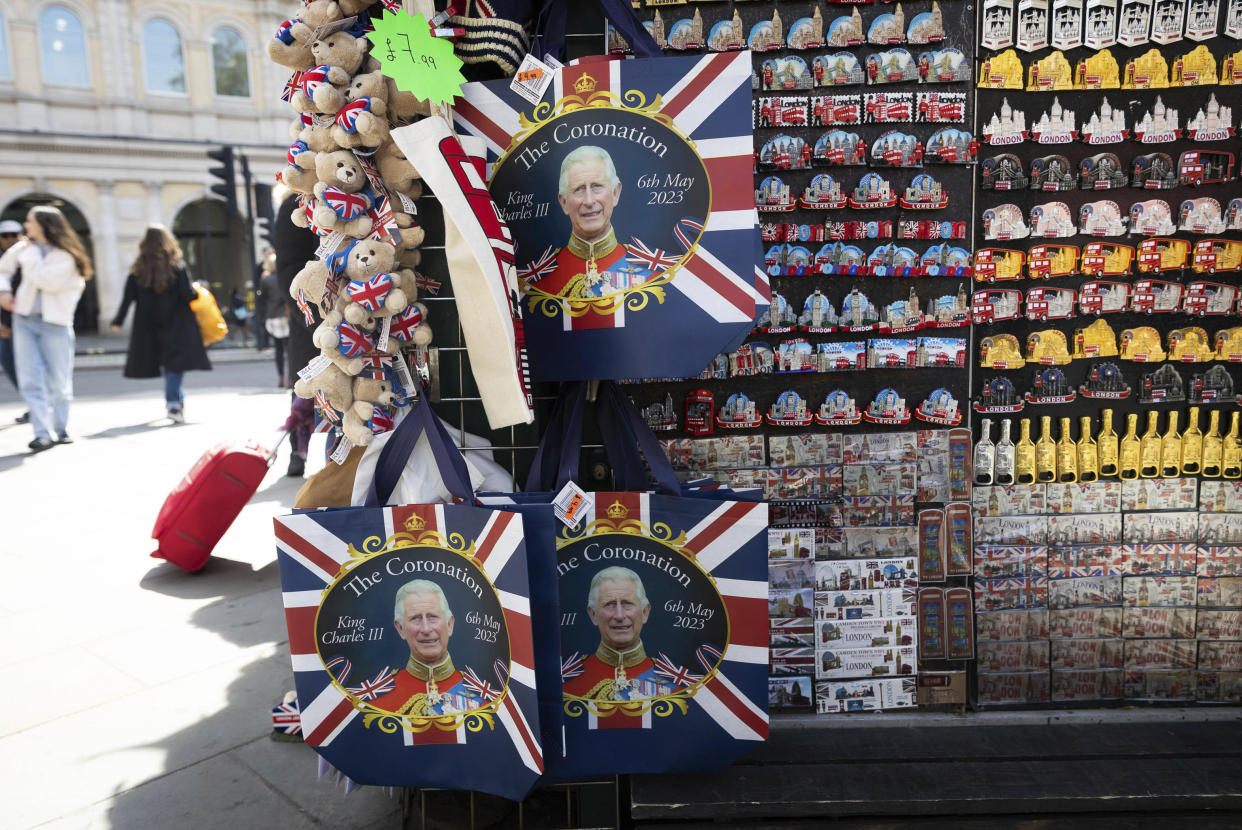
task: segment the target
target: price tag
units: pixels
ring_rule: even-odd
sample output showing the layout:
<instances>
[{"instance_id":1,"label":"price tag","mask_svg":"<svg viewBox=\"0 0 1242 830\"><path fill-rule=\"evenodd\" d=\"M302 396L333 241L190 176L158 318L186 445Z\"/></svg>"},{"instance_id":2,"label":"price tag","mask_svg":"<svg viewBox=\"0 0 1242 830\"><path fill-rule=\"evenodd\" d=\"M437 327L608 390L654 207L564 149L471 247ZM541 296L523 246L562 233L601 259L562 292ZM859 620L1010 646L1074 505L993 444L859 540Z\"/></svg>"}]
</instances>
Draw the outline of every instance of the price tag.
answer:
<instances>
[{"instance_id":1,"label":"price tag","mask_svg":"<svg viewBox=\"0 0 1242 830\"><path fill-rule=\"evenodd\" d=\"M304 381L308 382L327 368L332 362L328 356L320 354L309 362L308 364L298 371L298 376Z\"/></svg>"},{"instance_id":2,"label":"price tag","mask_svg":"<svg viewBox=\"0 0 1242 830\"><path fill-rule=\"evenodd\" d=\"M585 492L570 480L559 492L552 503L555 516L570 528L574 527L579 524L581 514L592 509L594 502L593 494Z\"/></svg>"},{"instance_id":3,"label":"price tag","mask_svg":"<svg viewBox=\"0 0 1242 830\"><path fill-rule=\"evenodd\" d=\"M348 438L342 435L330 456L332 461L339 465L343 464L347 458L354 445Z\"/></svg>"},{"instance_id":4,"label":"price tag","mask_svg":"<svg viewBox=\"0 0 1242 830\"><path fill-rule=\"evenodd\" d=\"M393 369L399 383L412 396L417 392L414 382L403 354L399 353L394 356L393 365Z\"/></svg>"},{"instance_id":5,"label":"price tag","mask_svg":"<svg viewBox=\"0 0 1242 830\"><path fill-rule=\"evenodd\" d=\"M409 15L401 11L391 12L386 11L381 18L372 18L374 32L369 37L373 45L369 54L379 61L383 74L393 78L399 89L412 93L420 99L437 105L448 104L461 95L461 86L466 80L461 73L462 61L454 55L452 43L445 39L435 37L426 19L420 14Z\"/></svg>"},{"instance_id":6,"label":"price tag","mask_svg":"<svg viewBox=\"0 0 1242 830\"><path fill-rule=\"evenodd\" d=\"M387 351L392 317L390 316L384 316L380 333L376 343L376 350L382 352Z\"/></svg>"},{"instance_id":7,"label":"price tag","mask_svg":"<svg viewBox=\"0 0 1242 830\"><path fill-rule=\"evenodd\" d=\"M523 60L511 83L511 89L532 103L537 104L541 101L548 86L552 83L554 70L548 65L528 53Z\"/></svg>"}]
</instances>

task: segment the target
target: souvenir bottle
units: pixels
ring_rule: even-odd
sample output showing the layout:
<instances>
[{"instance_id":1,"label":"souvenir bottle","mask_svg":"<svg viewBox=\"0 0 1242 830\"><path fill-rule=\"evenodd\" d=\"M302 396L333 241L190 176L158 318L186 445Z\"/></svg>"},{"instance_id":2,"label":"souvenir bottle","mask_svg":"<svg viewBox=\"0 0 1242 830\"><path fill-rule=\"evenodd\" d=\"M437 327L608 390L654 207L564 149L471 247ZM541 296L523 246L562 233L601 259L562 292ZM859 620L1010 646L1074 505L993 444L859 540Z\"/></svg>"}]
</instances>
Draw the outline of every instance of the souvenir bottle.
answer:
<instances>
[{"instance_id":1,"label":"souvenir bottle","mask_svg":"<svg viewBox=\"0 0 1242 830\"><path fill-rule=\"evenodd\" d=\"M1104 409L1102 413L1102 421L1101 430L1097 439L1097 451L1100 475L1109 477L1117 475L1119 471L1119 448L1118 437L1112 428L1113 409Z\"/></svg>"},{"instance_id":2,"label":"souvenir bottle","mask_svg":"<svg viewBox=\"0 0 1242 830\"><path fill-rule=\"evenodd\" d=\"M1199 407L1190 407L1188 413L1188 423L1182 437L1180 470L1185 475L1199 474L1202 465L1203 435L1199 429Z\"/></svg>"},{"instance_id":3,"label":"souvenir bottle","mask_svg":"<svg viewBox=\"0 0 1242 830\"><path fill-rule=\"evenodd\" d=\"M1014 483L1015 461L1015 446L1011 439L1011 419L1004 419L1001 424L1001 437L995 448L995 469L994 482L999 485L1010 485Z\"/></svg>"},{"instance_id":4,"label":"souvenir bottle","mask_svg":"<svg viewBox=\"0 0 1242 830\"><path fill-rule=\"evenodd\" d=\"M1080 421L1081 427L1079 440L1077 444L1077 464L1079 481L1090 482L1097 480L1099 476L1099 462L1098 447L1096 441L1091 438L1091 418L1087 416L1081 416Z\"/></svg>"},{"instance_id":5,"label":"souvenir bottle","mask_svg":"<svg viewBox=\"0 0 1242 830\"><path fill-rule=\"evenodd\" d=\"M976 485L988 485L993 484L995 460L995 447L990 438L991 424L991 419L984 418L982 422L982 428L981 437L975 448L973 465L974 469L974 481Z\"/></svg>"},{"instance_id":6,"label":"souvenir bottle","mask_svg":"<svg viewBox=\"0 0 1242 830\"><path fill-rule=\"evenodd\" d=\"M1078 480L1077 449L1071 437L1071 419L1063 416L1060 420L1060 438L1056 445L1057 481L1063 483L1072 483Z\"/></svg>"},{"instance_id":7,"label":"souvenir bottle","mask_svg":"<svg viewBox=\"0 0 1242 830\"><path fill-rule=\"evenodd\" d=\"M1157 429L1158 417L1158 411L1149 411L1147 428L1140 440L1140 472L1143 478L1154 478L1158 476L1161 470L1161 439Z\"/></svg>"},{"instance_id":8,"label":"souvenir bottle","mask_svg":"<svg viewBox=\"0 0 1242 830\"><path fill-rule=\"evenodd\" d=\"M1051 436L1051 416L1041 416L1041 434L1035 445L1036 478L1040 482L1053 482L1057 480L1057 447Z\"/></svg>"},{"instance_id":9,"label":"souvenir bottle","mask_svg":"<svg viewBox=\"0 0 1242 830\"><path fill-rule=\"evenodd\" d=\"M1124 480L1134 480L1140 478L1141 460L1141 441L1137 432L1138 414L1131 413L1127 415L1127 430L1124 436L1120 439L1119 450L1119 477Z\"/></svg>"},{"instance_id":10,"label":"souvenir bottle","mask_svg":"<svg viewBox=\"0 0 1242 830\"><path fill-rule=\"evenodd\" d=\"M1179 476L1181 472L1181 440L1178 431L1179 413L1175 410L1168 413L1168 428L1161 441L1161 476L1165 478L1174 478Z\"/></svg>"},{"instance_id":11,"label":"souvenir bottle","mask_svg":"<svg viewBox=\"0 0 1242 830\"><path fill-rule=\"evenodd\" d=\"M1209 429L1203 440L1201 471L1202 476L1212 478L1220 477L1222 470L1223 439L1219 432L1220 410L1211 410L1209 416Z\"/></svg>"},{"instance_id":12,"label":"souvenir bottle","mask_svg":"<svg viewBox=\"0 0 1242 830\"><path fill-rule=\"evenodd\" d=\"M1026 485L1036 482L1036 462L1035 447L1030 438L1030 419L1022 418L1020 424L1020 437L1015 447L1015 474L1017 483Z\"/></svg>"},{"instance_id":13,"label":"souvenir bottle","mask_svg":"<svg viewBox=\"0 0 1242 830\"><path fill-rule=\"evenodd\" d=\"M1231 416L1231 424L1229 433L1223 438L1222 467L1222 476L1227 479L1237 479L1242 478L1242 440L1239 436L1239 412L1235 411Z\"/></svg>"}]
</instances>

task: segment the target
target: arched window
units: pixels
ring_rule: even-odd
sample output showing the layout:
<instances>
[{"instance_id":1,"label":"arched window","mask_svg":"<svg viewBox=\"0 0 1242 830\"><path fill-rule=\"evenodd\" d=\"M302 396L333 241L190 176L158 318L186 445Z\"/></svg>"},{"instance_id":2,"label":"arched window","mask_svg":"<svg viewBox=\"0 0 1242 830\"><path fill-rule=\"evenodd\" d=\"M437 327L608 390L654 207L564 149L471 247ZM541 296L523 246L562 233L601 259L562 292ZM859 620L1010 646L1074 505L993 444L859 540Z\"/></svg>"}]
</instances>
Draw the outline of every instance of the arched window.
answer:
<instances>
[{"instance_id":1,"label":"arched window","mask_svg":"<svg viewBox=\"0 0 1242 830\"><path fill-rule=\"evenodd\" d=\"M150 92L169 93L186 93L186 82L181 37L175 26L163 19L155 18L148 21L143 28L143 53L146 89Z\"/></svg>"},{"instance_id":2,"label":"arched window","mask_svg":"<svg viewBox=\"0 0 1242 830\"><path fill-rule=\"evenodd\" d=\"M212 32L210 41L211 47L215 94L219 96L242 97L250 97L246 43L243 37L232 28L220 27Z\"/></svg>"},{"instance_id":3,"label":"arched window","mask_svg":"<svg viewBox=\"0 0 1242 830\"><path fill-rule=\"evenodd\" d=\"M0 81L8 81L12 80L11 58L8 38L7 25L2 15L0 15Z\"/></svg>"},{"instance_id":4,"label":"arched window","mask_svg":"<svg viewBox=\"0 0 1242 830\"><path fill-rule=\"evenodd\" d=\"M75 86L90 86L90 74L85 35L81 22L73 12L63 6L48 6L39 16L39 36L43 79L48 84Z\"/></svg>"}]
</instances>

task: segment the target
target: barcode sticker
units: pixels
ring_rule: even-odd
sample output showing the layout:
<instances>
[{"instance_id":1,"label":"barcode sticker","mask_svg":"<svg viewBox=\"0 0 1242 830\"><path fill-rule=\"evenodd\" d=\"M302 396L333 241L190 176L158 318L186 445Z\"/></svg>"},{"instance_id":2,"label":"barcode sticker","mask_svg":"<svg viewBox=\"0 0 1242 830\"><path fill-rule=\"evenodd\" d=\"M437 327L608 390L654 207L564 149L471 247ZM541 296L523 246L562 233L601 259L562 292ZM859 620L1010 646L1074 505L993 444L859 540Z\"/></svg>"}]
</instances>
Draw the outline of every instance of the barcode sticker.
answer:
<instances>
[{"instance_id":1,"label":"barcode sticker","mask_svg":"<svg viewBox=\"0 0 1242 830\"><path fill-rule=\"evenodd\" d=\"M327 368L332 362L328 355L320 354L309 362L308 364L298 371L298 376L304 381L308 382Z\"/></svg>"},{"instance_id":2,"label":"barcode sticker","mask_svg":"<svg viewBox=\"0 0 1242 830\"><path fill-rule=\"evenodd\" d=\"M403 354L399 353L394 356L393 365L393 369L401 386L408 391L412 397L416 391L414 382Z\"/></svg>"},{"instance_id":3,"label":"barcode sticker","mask_svg":"<svg viewBox=\"0 0 1242 830\"><path fill-rule=\"evenodd\" d=\"M578 487L574 482L570 481L559 491L552 504L555 516L570 528L574 527L579 524L581 514L590 510L594 503L594 496Z\"/></svg>"},{"instance_id":4,"label":"barcode sticker","mask_svg":"<svg viewBox=\"0 0 1242 830\"><path fill-rule=\"evenodd\" d=\"M375 347L376 351L383 352L387 351L391 324L392 319L391 316L384 316L381 329Z\"/></svg>"},{"instance_id":5,"label":"barcode sticker","mask_svg":"<svg viewBox=\"0 0 1242 830\"><path fill-rule=\"evenodd\" d=\"M322 238L322 241L315 253L315 257L319 259L323 259L330 254L336 252L340 245L345 240L346 236L342 231L333 231Z\"/></svg>"},{"instance_id":6,"label":"barcode sticker","mask_svg":"<svg viewBox=\"0 0 1242 830\"><path fill-rule=\"evenodd\" d=\"M534 104L538 104L542 99L547 88L552 83L554 70L549 66L531 54L527 54L518 69L511 83L511 89Z\"/></svg>"},{"instance_id":7,"label":"barcode sticker","mask_svg":"<svg viewBox=\"0 0 1242 830\"><path fill-rule=\"evenodd\" d=\"M339 465L343 464L347 458L354 445L348 438L342 435L330 456L332 461Z\"/></svg>"}]
</instances>

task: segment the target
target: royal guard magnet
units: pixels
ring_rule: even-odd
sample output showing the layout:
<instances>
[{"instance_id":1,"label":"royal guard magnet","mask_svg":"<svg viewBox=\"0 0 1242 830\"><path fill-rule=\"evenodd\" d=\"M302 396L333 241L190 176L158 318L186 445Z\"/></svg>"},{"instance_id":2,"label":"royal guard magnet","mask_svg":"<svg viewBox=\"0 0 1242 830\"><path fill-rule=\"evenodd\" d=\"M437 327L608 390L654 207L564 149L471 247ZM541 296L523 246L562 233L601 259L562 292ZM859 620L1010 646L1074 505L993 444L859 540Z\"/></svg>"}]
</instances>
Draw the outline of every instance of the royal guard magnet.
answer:
<instances>
[{"instance_id":1,"label":"royal guard magnet","mask_svg":"<svg viewBox=\"0 0 1242 830\"><path fill-rule=\"evenodd\" d=\"M810 169L813 152L812 147L803 138L781 134L767 141L760 150L759 161L760 169L777 170Z\"/></svg>"},{"instance_id":2,"label":"royal guard magnet","mask_svg":"<svg viewBox=\"0 0 1242 830\"><path fill-rule=\"evenodd\" d=\"M763 61L760 68L760 76L762 80L762 88L766 91L777 91L810 90L813 85L813 77L804 59L798 56L789 56L780 58L771 58Z\"/></svg>"},{"instance_id":3,"label":"royal guard magnet","mask_svg":"<svg viewBox=\"0 0 1242 830\"><path fill-rule=\"evenodd\" d=\"M890 130L881 134L873 143L871 149L871 165L879 167L896 167L921 168L924 154L924 146L915 135L895 130Z\"/></svg>"},{"instance_id":4,"label":"royal guard magnet","mask_svg":"<svg viewBox=\"0 0 1242 830\"><path fill-rule=\"evenodd\" d=\"M1242 51L1226 55L1222 60L1218 84L1224 86L1242 84ZM1235 6L1242 12L1242 3L1237 0L1232 0L1231 8Z\"/></svg>"},{"instance_id":5,"label":"royal guard magnet","mask_svg":"<svg viewBox=\"0 0 1242 830\"><path fill-rule=\"evenodd\" d=\"M922 91L916 94L916 121L923 123L956 123L964 121L966 98L966 93L958 92L930 92Z\"/></svg>"},{"instance_id":6,"label":"royal guard magnet","mask_svg":"<svg viewBox=\"0 0 1242 830\"><path fill-rule=\"evenodd\" d=\"M1079 188L1085 190L1103 190L1126 187L1129 183L1128 171L1115 153L1101 153L1082 160L1079 164Z\"/></svg>"},{"instance_id":7,"label":"royal guard magnet","mask_svg":"<svg viewBox=\"0 0 1242 830\"><path fill-rule=\"evenodd\" d=\"M1087 90L1114 89L1120 88L1120 73L1118 63L1108 50L1105 49L1079 61L1075 71L1073 88Z\"/></svg>"},{"instance_id":8,"label":"royal guard magnet","mask_svg":"<svg viewBox=\"0 0 1242 830\"><path fill-rule=\"evenodd\" d=\"M1070 210L1064 202L1049 202L1041 205L1037 205L1031 208L1030 231L1031 236L1043 238L1061 238L1072 237L1078 233ZM984 215L986 224L987 211Z\"/></svg>"},{"instance_id":9,"label":"royal guard magnet","mask_svg":"<svg viewBox=\"0 0 1242 830\"><path fill-rule=\"evenodd\" d=\"M850 166L865 165L867 161L866 145L856 133L839 130L832 130L821 135L816 141L812 158L813 162L820 162L833 166Z\"/></svg>"},{"instance_id":10,"label":"royal guard magnet","mask_svg":"<svg viewBox=\"0 0 1242 830\"><path fill-rule=\"evenodd\" d=\"M1068 364L1071 360L1067 346L1066 338L1063 332L1053 329L1033 332L1027 336L1025 361L1044 366Z\"/></svg>"},{"instance_id":11,"label":"royal guard magnet","mask_svg":"<svg viewBox=\"0 0 1242 830\"><path fill-rule=\"evenodd\" d=\"M811 66L815 87L833 87L859 85L865 83L865 73L856 56L851 53L842 51L832 54L819 56L813 59Z\"/></svg>"},{"instance_id":12,"label":"royal guard magnet","mask_svg":"<svg viewBox=\"0 0 1242 830\"><path fill-rule=\"evenodd\" d=\"M1032 92L1039 92L1068 90L1073 88L1074 73L1063 53L1059 51L1054 51L1044 58L1033 62L1028 69L1028 81L1025 91Z\"/></svg>"},{"instance_id":13,"label":"royal guard magnet","mask_svg":"<svg viewBox=\"0 0 1242 830\"><path fill-rule=\"evenodd\" d=\"M809 101L808 97L780 96L760 97L756 103L756 125L761 128L775 127L806 126L808 121Z\"/></svg>"},{"instance_id":14,"label":"royal guard magnet","mask_svg":"<svg viewBox=\"0 0 1242 830\"><path fill-rule=\"evenodd\" d=\"M1076 393L1061 370L1054 368L1049 368L1037 374L1034 379L1032 389L1025 393L1025 399L1029 404L1038 405L1057 404L1071 402L1076 398Z\"/></svg>"},{"instance_id":15,"label":"royal guard magnet","mask_svg":"<svg viewBox=\"0 0 1242 830\"><path fill-rule=\"evenodd\" d=\"M919 68L910 52L902 48L896 48L869 55L866 60L865 69L867 83L875 85L915 81L919 79Z\"/></svg>"},{"instance_id":16,"label":"royal guard magnet","mask_svg":"<svg viewBox=\"0 0 1242 830\"><path fill-rule=\"evenodd\" d=\"M1031 160L1030 189L1048 192L1069 191L1076 189L1076 180L1073 167L1064 155L1052 155Z\"/></svg>"},{"instance_id":17,"label":"royal guard magnet","mask_svg":"<svg viewBox=\"0 0 1242 830\"><path fill-rule=\"evenodd\" d=\"M1079 393L1085 398L1114 400L1128 398L1131 393L1131 388L1126 382L1122 370L1114 363L1097 363L1088 371L1084 382L1079 386Z\"/></svg>"},{"instance_id":18,"label":"royal guard magnet","mask_svg":"<svg viewBox=\"0 0 1242 830\"><path fill-rule=\"evenodd\" d=\"M971 133L954 128L944 128L934 133L927 141L925 161L929 163L954 164L974 164L977 158L978 143Z\"/></svg>"},{"instance_id":19,"label":"royal guard magnet","mask_svg":"<svg viewBox=\"0 0 1242 830\"><path fill-rule=\"evenodd\" d=\"M1199 45L1185 55L1177 57L1171 69L1169 87L1184 87L1208 85L1215 85L1218 79L1216 62L1212 53L1206 45ZM1167 0L1180 4L1183 0Z\"/></svg>"},{"instance_id":20,"label":"royal guard magnet","mask_svg":"<svg viewBox=\"0 0 1242 830\"><path fill-rule=\"evenodd\" d=\"M828 126L858 124L861 119L861 96L856 94L843 94L839 95L818 96L811 99L811 118L810 122L812 126Z\"/></svg>"},{"instance_id":21,"label":"royal guard magnet","mask_svg":"<svg viewBox=\"0 0 1242 830\"><path fill-rule=\"evenodd\" d=\"M1226 222L1227 230L1242 230L1242 198L1236 198L1229 201L1226 211Z\"/></svg>"},{"instance_id":22,"label":"royal guard magnet","mask_svg":"<svg viewBox=\"0 0 1242 830\"><path fill-rule=\"evenodd\" d=\"M947 48L918 54L917 61L918 82L925 84L969 82L971 66L960 49Z\"/></svg>"},{"instance_id":23,"label":"royal guard magnet","mask_svg":"<svg viewBox=\"0 0 1242 830\"><path fill-rule=\"evenodd\" d=\"M1215 358L1215 351L1210 344L1206 331L1202 327L1192 326L1169 331L1167 341L1168 361L1187 363L1209 362Z\"/></svg>"},{"instance_id":24,"label":"royal guard magnet","mask_svg":"<svg viewBox=\"0 0 1242 830\"><path fill-rule=\"evenodd\" d=\"M1169 69L1165 59L1158 49L1151 49L1146 53L1133 59L1126 64L1122 85L1122 89L1152 89L1167 88L1169 84Z\"/></svg>"},{"instance_id":25,"label":"royal guard magnet","mask_svg":"<svg viewBox=\"0 0 1242 830\"><path fill-rule=\"evenodd\" d=\"M1142 374L1140 403L1156 403L1179 402L1186 400L1185 387L1185 382L1176 368L1169 363L1152 372Z\"/></svg>"},{"instance_id":26,"label":"royal guard magnet","mask_svg":"<svg viewBox=\"0 0 1242 830\"><path fill-rule=\"evenodd\" d=\"M1105 321L1101 319L1075 331L1073 359L1117 356L1118 352L1116 335L1110 325Z\"/></svg>"},{"instance_id":27,"label":"royal guard magnet","mask_svg":"<svg viewBox=\"0 0 1242 830\"><path fill-rule=\"evenodd\" d=\"M1007 203L985 210L982 215L983 227L983 239L988 240L1008 240L1026 238L1032 231L1027 225L1021 208L1017 204ZM1020 263L1015 278L1019 278L1021 273ZM976 275L978 275L978 258L976 258ZM1066 237L1074 234L1067 232Z\"/></svg>"},{"instance_id":28,"label":"royal guard magnet","mask_svg":"<svg viewBox=\"0 0 1242 830\"><path fill-rule=\"evenodd\" d=\"M1146 326L1123 330L1120 336L1120 346L1119 355L1120 359L1138 362L1161 362L1165 360L1166 355L1163 349L1159 332L1151 327Z\"/></svg>"},{"instance_id":29,"label":"royal guard magnet","mask_svg":"<svg viewBox=\"0 0 1242 830\"><path fill-rule=\"evenodd\" d=\"M1152 199L1131 204L1129 221L1131 233L1146 236L1157 236L1169 234L1176 232L1176 226L1172 220L1172 210L1168 203L1161 199Z\"/></svg>"},{"instance_id":30,"label":"royal guard magnet","mask_svg":"<svg viewBox=\"0 0 1242 830\"><path fill-rule=\"evenodd\" d=\"M1208 197L1185 200L1179 210L1179 221L1178 230L1199 234L1215 234L1225 232L1225 223L1221 214L1220 204L1216 199Z\"/></svg>"},{"instance_id":31,"label":"royal guard magnet","mask_svg":"<svg viewBox=\"0 0 1242 830\"><path fill-rule=\"evenodd\" d=\"M863 94L863 114L865 123L901 123L914 121L914 101L912 93L904 92L873 92Z\"/></svg>"},{"instance_id":32,"label":"royal guard magnet","mask_svg":"<svg viewBox=\"0 0 1242 830\"><path fill-rule=\"evenodd\" d=\"M698 436L713 434L714 412L714 396L709 390L700 388L687 392L684 405L684 425L683 430L686 434Z\"/></svg>"},{"instance_id":33,"label":"royal guard magnet","mask_svg":"<svg viewBox=\"0 0 1242 830\"><path fill-rule=\"evenodd\" d=\"M915 410L914 417L924 422L947 426L956 426L962 422L962 415L958 402L946 388L936 388L928 396Z\"/></svg>"},{"instance_id":34,"label":"royal guard magnet","mask_svg":"<svg viewBox=\"0 0 1242 830\"><path fill-rule=\"evenodd\" d=\"M1095 236L1120 236L1126 234L1128 223L1128 216L1122 212L1117 203L1111 200L1102 200L1085 204L1080 209L1079 214L1080 218L1079 233Z\"/></svg>"},{"instance_id":35,"label":"royal guard magnet","mask_svg":"<svg viewBox=\"0 0 1242 830\"><path fill-rule=\"evenodd\" d=\"M1196 373L1192 375L1190 385L1189 402L1193 404L1211 404L1230 401L1234 399L1234 389L1232 377L1225 367L1217 365L1209 368L1204 373Z\"/></svg>"},{"instance_id":36,"label":"royal guard magnet","mask_svg":"<svg viewBox=\"0 0 1242 830\"><path fill-rule=\"evenodd\" d=\"M1012 382L1005 378L997 377L985 381L979 394L971 405L976 412L985 414L1002 413L1013 413L1021 411L1025 406L1025 399L1017 393Z\"/></svg>"},{"instance_id":37,"label":"royal guard magnet","mask_svg":"<svg viewBox=\"0 0 1242 830\"><path fill-rule=\"evenodd\" d=\"M1006 153L988 158L983 160L980 167L981 177L980 188L986 190L1025 190L1031 181L1026 174L1022 161L1015 155Z\"/></svg>"},{"instance_id":38,"label":"royal guard magnet","mask_svg":"<svg viewBox=\"0 0 1242 830\"><path fill-rule=\"evenodd\" d=\"M1153 153L1136 156L1132 163L1131 187L1147 189L1172 189L1178 185L1177 168L1169 155L1164 153Z\"/></svg>"},{"instance_id":39,"label":"royal guard magnet","mask_svg":"<svg viewBox=\"0 0 1242 830\"><path fill-rule=\"evenodd\" d=\"M1216 360L1230 362L1242 362L1242 327L1225 328L1218 332L1215 339Z\"/></svg>"},{"instance_id":40,"label":"royal guard magnet","mask_svg":"<svg viewBox=\"0 0 1242 830\"><path fill-rule=\"evenodd\" d=\"M1102 145L1119 143L1125 141L1128 136L1126 126L1124 109L1114 108L1108 100L1104 98L1098 108L1083 125L1081 135L1082 141L1089 145Z\"/></svg>"}]
</instances>

